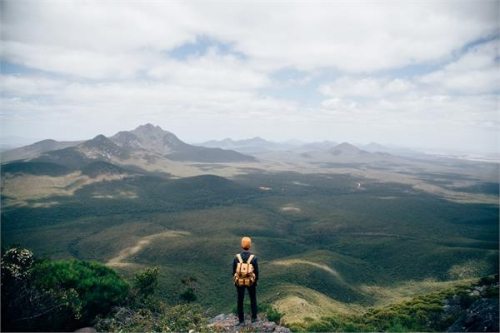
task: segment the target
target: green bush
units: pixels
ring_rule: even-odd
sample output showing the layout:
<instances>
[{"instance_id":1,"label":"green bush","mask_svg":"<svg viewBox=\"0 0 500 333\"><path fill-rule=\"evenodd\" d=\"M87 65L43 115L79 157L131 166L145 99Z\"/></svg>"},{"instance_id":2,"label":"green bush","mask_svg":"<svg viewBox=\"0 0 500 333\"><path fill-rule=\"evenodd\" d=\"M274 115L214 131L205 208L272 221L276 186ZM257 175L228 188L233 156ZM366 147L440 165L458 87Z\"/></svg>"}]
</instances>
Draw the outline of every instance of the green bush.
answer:
<instances>
[{"instance_id":1,"label":"green bush","mask_svg":"<svg viewBox=\"0 0 500 333\"><path fill-rule=\"evenodd\" d=\"M197 297L193 288L187 288L184 292L180 294L180 299L188 303L193 302L197 300Z\"/></svg>"},{"instance_id":2,"label":"green bush","mask_svg":"<svg viewBox=\"0 0 500 333\"><path fill-rule=\"evenodd\" d=\"M48 290L56 290L60 289L71 290L75 290L81 303L81 323L89 323L98 315L103 315L109 312L112 306L120 304L124 302L128 296L129 286L116 272L98 263L75 260L61 260L59 261L45 261L41 263L34 268L34 273L37 277L35 284L39 289Z\"/></svg>"},{"instance_id":3,"label":"green bush","mask_svg":"<svg viewBox=\"0 0 500 333\"><path fill-rule=\"evenodd\" d=\"M133 285L134 290L137 297L144 299L152 296L155 292L158 286L158 278L159 270L157 266L152 268L148 268L138 273L134 276Z\"/></svg>"},{"instance_id":4,"label":"green bush","mask_svg":"<svg viewBox=\"0 0 500 333\"><path fill-rule=\"evenodd\" d=\"M112 270L100 264L74 260L67 260L53 261L47 260L39 261L35 259L31 251L21 248L12 248L3 253L1 262L2 274L2 331L38 331L73 330L82 326L91 324L97 314L104 315L110 311L112 306L123 303L128 295L128 284L123 280Z\"/></svg>"},{"instance_id":5,"label":"green bush","mask_svg":"<svg viewBox=\"0 0 500 333\"><path fill-rule=\"evenodd\" d=\"M271 306L267 309L266 314L266 316L269 321L272 321L276 323L276 324L280 324L283 314L278 311L278 310Z\"/></svg>"}]
</instances>

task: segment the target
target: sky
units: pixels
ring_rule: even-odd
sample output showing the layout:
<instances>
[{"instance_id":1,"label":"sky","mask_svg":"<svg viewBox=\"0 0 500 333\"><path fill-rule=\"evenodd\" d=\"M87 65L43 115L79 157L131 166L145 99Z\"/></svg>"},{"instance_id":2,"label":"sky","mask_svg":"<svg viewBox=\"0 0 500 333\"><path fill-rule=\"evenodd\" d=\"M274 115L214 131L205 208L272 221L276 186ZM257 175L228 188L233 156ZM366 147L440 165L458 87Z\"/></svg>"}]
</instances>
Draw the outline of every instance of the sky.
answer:
<instances>
[{"instance_id":1,"label":"sky","mask_svg":"<svg viewBox=\"0 0 500 333\"><path fill-rule=\"evenodd\" d=\"M111 135L121 130L130 130L141 124L152 123L174 133L188 143L229 137L239 139L258 136L271 140L375 142L402 146L477 152L498 152L500 127L499 102L499 83L500 1L234 1L16 1L1 1L1 72L0 137L49 138L60 140L88 139L100 134Z\"/></svg>"}]
</instances>

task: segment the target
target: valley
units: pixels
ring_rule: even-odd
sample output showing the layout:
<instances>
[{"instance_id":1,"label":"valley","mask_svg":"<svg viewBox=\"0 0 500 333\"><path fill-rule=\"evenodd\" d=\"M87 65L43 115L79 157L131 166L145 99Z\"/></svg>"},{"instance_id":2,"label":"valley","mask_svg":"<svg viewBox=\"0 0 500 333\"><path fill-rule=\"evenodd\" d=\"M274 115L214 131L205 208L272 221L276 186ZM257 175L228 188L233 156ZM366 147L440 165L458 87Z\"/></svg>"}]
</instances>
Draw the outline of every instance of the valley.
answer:
<instances>
[{"instance_id":1,"label":"valley","mask_svg":"<svg viewBox=\"0 0 500 333\"><path fill-rule=\"evenodd\" d=\"M259 149L254 147L241 150L233 143L230 149L187 145L168 132L149 124L108 138L103 136L54 150L23 149L29 156L10 151L7 155L24 158L2 161L2 245L19 244L50 258L75 258L102 262L129 277L141 269L158 265L160 269L160 294L167 303L178 303L183 278L195 277L197 301L214 314L233 311L235 294L231 281L231 260L239 250L239 240L242 235L250 235L261 264L261 278L258 297L260 302L273 305L284 314L285 323L293 323L337 313L361 313L370 307L390 304L418 295L469 282L498 272L498 223L499 217L498 164L427 156L401 156L383 152L368 152L347 143L337 145Z\"/></svg>"}]
</instances>

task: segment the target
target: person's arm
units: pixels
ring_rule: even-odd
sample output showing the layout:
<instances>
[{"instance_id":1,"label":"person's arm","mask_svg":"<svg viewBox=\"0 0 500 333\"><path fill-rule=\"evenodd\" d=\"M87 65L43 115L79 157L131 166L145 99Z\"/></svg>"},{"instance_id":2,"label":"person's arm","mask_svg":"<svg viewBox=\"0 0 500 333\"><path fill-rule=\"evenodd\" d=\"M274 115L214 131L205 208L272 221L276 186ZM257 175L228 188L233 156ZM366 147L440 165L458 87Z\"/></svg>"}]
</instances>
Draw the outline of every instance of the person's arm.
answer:
<instances>
[{"instance_id":1,"label":"person's arm","mask_svg":"<svg viewBox=\"0 0 500 333\"><path fill-rule=\"evenodd\" d=\"M236 272L237 266L237 262L236 258L233 258L233 266L232 275L233 277Z\"/></svg>"},{"instance_id":2,"label":"person's arm","mask_svg":"<svg viewBox=\"0 0 500 333\"><path fill-rule=\"evenodd\" d=\"M256 282L259 278L259 273L258 260L256 256L253 260L254 272L256 278Z\"/></svg>"}]
</instances>

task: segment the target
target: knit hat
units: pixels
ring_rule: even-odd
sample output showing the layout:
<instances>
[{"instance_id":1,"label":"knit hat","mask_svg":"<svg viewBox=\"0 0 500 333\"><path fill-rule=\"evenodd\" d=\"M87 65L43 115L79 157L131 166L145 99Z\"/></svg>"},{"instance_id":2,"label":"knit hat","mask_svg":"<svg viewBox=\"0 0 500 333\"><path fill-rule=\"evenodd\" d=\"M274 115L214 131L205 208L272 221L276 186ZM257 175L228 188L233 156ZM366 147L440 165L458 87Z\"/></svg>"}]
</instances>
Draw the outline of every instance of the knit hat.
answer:
<instances>
[{"instance_id":1,"label":"knit hat","mask_svg":"<svg viewBox=\"0 0 500 333\"><path fill-rule=\"evenodd\" d=\"M241 247L245 250L249 250L251 246L251 238L249 237L243 237L241 240Z\"/></svg>"}]
</instances>

